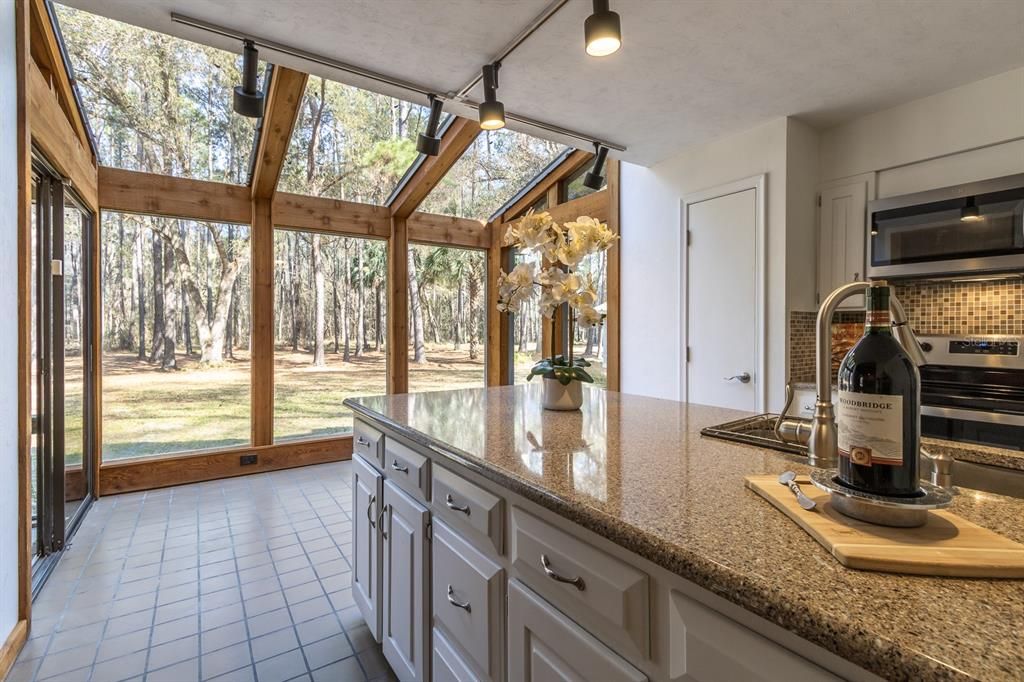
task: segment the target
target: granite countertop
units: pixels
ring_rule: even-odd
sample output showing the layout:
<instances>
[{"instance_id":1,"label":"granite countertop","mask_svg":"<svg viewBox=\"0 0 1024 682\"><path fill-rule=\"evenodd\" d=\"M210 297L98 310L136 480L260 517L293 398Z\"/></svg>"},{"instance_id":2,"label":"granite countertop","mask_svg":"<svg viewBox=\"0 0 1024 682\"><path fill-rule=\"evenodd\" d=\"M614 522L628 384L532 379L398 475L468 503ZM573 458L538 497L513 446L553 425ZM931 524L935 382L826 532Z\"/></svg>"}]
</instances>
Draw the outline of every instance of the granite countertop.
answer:
<instances>
[{"instance_id":1,"label":"granite countertop","mask_svg":"<svg viewBox=\"0 0 1024 682\"><path fill-rule=\"evenodd\" d=\"M541 386L533 385L348 399L346 405L580 525L878 675L893 680L1018 679L1024 676L1024 581L938 578L858 571L844 568L794 523L744 485L744 475L809 471L798 459L774 451L702 437L701 428L743 417L747 413L586 388L582 412L549 412L540 408ZM1024 500L970 491L958 496L951 511L1019 542L1024 542Z\"/></svg>"}]
</instances>

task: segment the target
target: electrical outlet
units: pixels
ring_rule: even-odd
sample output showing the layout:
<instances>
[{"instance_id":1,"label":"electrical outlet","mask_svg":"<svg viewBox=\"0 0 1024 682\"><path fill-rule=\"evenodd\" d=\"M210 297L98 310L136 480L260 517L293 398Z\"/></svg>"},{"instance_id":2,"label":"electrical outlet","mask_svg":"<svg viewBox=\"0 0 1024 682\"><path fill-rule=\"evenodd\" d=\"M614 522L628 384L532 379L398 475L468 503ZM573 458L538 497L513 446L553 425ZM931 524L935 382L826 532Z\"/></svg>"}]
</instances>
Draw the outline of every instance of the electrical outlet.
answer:
<instances>
[{"instance_id":1,"label":"electrical outlet","mask_svg":"<svg viewBox=\"0 0 1024 682\"><path fill-rule=\"evenodd\" d=\"M258 455L254 454L250 454L246 455L240 455L240 465L243 466L249 465L253 465L257 464L258 460Z\"/></svg>"}]
</instances>

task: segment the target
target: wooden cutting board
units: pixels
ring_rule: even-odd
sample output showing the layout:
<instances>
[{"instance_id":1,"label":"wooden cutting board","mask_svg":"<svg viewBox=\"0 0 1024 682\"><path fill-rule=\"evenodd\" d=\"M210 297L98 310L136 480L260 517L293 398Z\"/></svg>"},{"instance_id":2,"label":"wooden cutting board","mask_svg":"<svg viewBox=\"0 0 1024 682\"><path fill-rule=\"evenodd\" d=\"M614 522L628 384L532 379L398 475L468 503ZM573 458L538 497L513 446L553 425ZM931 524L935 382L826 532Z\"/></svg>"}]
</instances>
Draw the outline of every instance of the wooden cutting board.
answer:
<instances>
[{"instance_id":1,"label":"wooden cutting board","mask_svg":"<svg viewBox=\"0 0 1024 682\"><path fill-rule=\"evenodd\" d=\"M993 578L1024 578L1024 546L945 510L929 511L927 524L917 528L894 528L871 524L844 516L831 507L828 493L815 488L805 474L796 479L805 494L818 504L812 512L801 509L790 489L778 483L778 476L757 475L746 477L746 485L788 516L830 552L843 565L855 569L924 575Z\"/></svg>"}]
</instances>

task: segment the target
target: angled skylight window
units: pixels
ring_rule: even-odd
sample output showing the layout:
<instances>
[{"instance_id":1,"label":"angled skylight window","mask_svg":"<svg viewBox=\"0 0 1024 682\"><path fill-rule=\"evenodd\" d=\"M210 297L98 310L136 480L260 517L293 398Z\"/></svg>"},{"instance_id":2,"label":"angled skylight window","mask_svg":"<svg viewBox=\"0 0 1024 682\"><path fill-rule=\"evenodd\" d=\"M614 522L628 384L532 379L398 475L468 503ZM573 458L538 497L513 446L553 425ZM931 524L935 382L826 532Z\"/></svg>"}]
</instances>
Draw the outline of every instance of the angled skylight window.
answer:
<instances>
[{"instance_id":1,"label":"angled skylight window","mask_svg":"<svg viewBox=\"0 0 1024 682\"><path fill-rule=\"evenodd\" d=\"M102 165L188 178L247 184L255 138L255 120L240 116L232 111L232 89L241 82L241 56L57 4L56 12ZM260 63L261 89L265 86Z\"/></svg>"},{"instance_id":2,"label":"angled skylight window","mask_svg":"<svg viewBox=\"0 0 1024 682\"><path fill-rule=\"evenodd\" d=\"M430 109L426 107L315 76L310 76L293 132L278 189L287 192L382 205L417 156L416 137L425 128Z\"/></svg>"},{"instance_id":3,"label":"angled skylight window","mask_svg":"<svg viewBox=\"0 0 1024 682\"><path fill-rule=\"evenodd\" d=\"M556 157L565 150L566 146L507 129L483 131L437 186L430 193L418 209L422 211L487 221L493 213L528 183Z\"/></svg>"}]
</instances>

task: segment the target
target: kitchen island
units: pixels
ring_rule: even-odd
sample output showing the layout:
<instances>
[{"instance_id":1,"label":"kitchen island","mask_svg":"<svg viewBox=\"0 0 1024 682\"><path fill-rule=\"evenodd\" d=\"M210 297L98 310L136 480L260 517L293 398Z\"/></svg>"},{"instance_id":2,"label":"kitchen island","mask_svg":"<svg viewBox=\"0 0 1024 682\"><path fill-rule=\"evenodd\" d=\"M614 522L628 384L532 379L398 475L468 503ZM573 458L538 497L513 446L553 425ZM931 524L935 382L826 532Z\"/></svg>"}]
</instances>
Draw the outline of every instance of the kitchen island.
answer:
<instances>
[{"instance_id":1,"label":"kitchen island","mask_svg":"<svg viewBox=\"0 0 1024 682\"><path fill-rule=\"evenodd\" d=\"M485 580L492 649L504 647L504 631L502 574L508 572L508 650L491 651L477 661L474 676L513 680L531 661L520 661L523 645L543 660L543 643L529 642L529 632L555 632L580 622L591 651L606 647L632 666L615 679L696 679L748 670L767 679L804 672L807 676L931 680L958 679L1018 679L1024 675L1024 581L935 578L864 572L844 568L807 534L744 485L744 475L809 471L796 456L701 437L702 427L746 416L736 411L587 389L582 412L558 413L541 410L539 385L360 398L345 401L356 412L355 467L403 490L399 507L381 507L379 487L361 497L357 486L355 519L374 521L362 531L415 531L409 517L418 513L434 543L433 621L429 613L431 600L418 593L402 610L429 623L418 644L419 675L432 647L435 667L459 658L450 629L438 628L438 604L462 603L447 576L460 574L436 563L452 547L463 547L491 568ZM1024 541L1024 500L964 490L951 510L1016 541ZM535 601L554 615L536 624L518 604ZM371 537L361 539L357 520L355 554L378 550ZM467 542L448 532L452 523L464 525ZM549 547L542 566L535 566L539 548ZM420 553L420 565L430 573L431 560ZM379 617L380 605L370 605L370 619ZM398 676L414 679L418 669L411 668ZM438 528L447 549L438 552ZM430 622L439 634L431 645Z\"/></svg>"}]
</instances>

